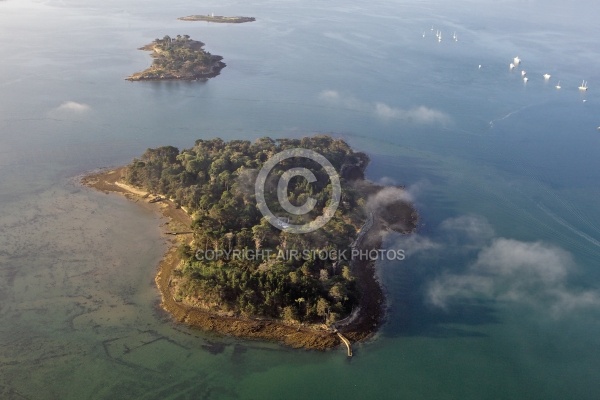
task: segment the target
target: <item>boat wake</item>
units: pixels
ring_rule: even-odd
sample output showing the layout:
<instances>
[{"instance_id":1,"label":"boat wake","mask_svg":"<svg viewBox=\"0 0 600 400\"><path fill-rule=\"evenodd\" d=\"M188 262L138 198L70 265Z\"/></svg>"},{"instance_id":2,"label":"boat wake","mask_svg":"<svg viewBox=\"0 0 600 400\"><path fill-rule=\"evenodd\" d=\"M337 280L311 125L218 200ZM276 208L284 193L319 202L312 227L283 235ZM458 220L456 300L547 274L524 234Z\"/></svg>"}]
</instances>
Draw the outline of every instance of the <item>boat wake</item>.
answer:
<instances>
[{"instance_id":1,"label":"boat wake","mask_svg":"<svg viewBox=\"0 0 600 400\"><path fill-rule=\"evenodd\" d=\"M494 123L505 120L515 114L519 113L524 110L532 107L536 105L537 104L532 104L530 105L524 106L516 110L514 110L503 116L492 120L489 123L490 129L494 129Z\"/></svg>"},{"instance_id":2,"label":"boat wake","mask_svg":"<svg viewBox=\"0 0 600 400\"><path fill-rule=\"evenodd\" d=\"M589 242L590 243L600 248L600 241L593 237L581 231L569 223L561 217L555 214L542 204L541 203L537 206L555 221L573 233Z\"/></svg>"}]
</instances>

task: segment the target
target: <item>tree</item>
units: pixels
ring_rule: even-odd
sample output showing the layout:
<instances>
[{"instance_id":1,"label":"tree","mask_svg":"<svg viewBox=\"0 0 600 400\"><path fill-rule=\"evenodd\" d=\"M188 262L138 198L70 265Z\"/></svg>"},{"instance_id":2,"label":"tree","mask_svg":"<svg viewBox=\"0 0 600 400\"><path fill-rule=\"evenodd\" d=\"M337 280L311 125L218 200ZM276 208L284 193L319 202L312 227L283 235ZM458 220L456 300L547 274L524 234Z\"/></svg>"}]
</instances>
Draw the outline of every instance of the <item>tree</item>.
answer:
<instances>
[{"instance_id":1,"label":"tree","mask_svg":"<svg viewBox=\"0 0 600 400\"><path fill-rule=\"evenodd\" d=\"M326 317L329 310L329 304L325 298L321 297L317 300L316 309L317 315L322 317Z\"/></svg>"},{"instance_id":2,"label":"tree","mask_svg":"<svg viewBox=\"0 0 600 400\"><path fill-rule=\"evenodd\" d=\"M336 283L336 284L332 286L329 292L329 295L333 298L338 301L343 300L345 297L345 290L343 286L339 283Z\"/></svg>"},{"instance_id":3,"label":"tree","mask_svg":"<svg viewBox=\"0 0 600 400\"><path fill-rule=\"evenodd\" d=\"M289 273L290 281L292 284L296 284L300 282L300 276L298 272L297 271L293 271Z\"/></svg>"},{"instance_id":4,"label":"tree","mask_svg":"<svg viewBox=\"0 0 600 400\"><path fill-rule=\"evenodd\" d=\"M306 147L320 152L338 168L343 163L362 162L343 141L328 138L284 139L275 141L269 138L264 138L252 143L243 140L226 142L220 139L197 140L193 148L181 151L171 146L149 149L127 167L126 180L149 191L160 192L172 196L193 214L194 246L180 250L184 261L178 273L176 293L179 300L191 299L196 304L198 300L208 309L214 311L232 311L247 315L257 315L294 321L312 322L338 319L354 307L359 297L356 283L349 267L341 261L322 260L314 255L280 260L275 258L251 260L237 258L215 261L192 257L197 250L219 249L224 250L264 249L276 254L278 250L320 250L331 252L347 249L356 234L356 230L364 221L364 212L354 206L364 200L365 193L358 188L348 188L342 179L342 198L349 206L339 208L329 223L317 231L301 235L284 232L272 226L257 209L254 188L257 172L272 155L287 148ZM309 183L304 179L294 179L289 183L290 200L300 203L311 197L319 200L314 215L322 213L322 208L330 198L330 184L325 176L324 182ZM173 61L186 65L189 49L182 45L186 39L183 35L171 44L173 60L164 60L166 66ZM283 161L272 171L274 183L286 168L299 166L314 168L310 161L297 157ZM302 224L312 220L311 216L294 216L292 224ZM325 172L314 171L320 179ZM268 199L274 197L274 193L266 193Z\"/></svg>"},{"instance_id":5,"label":"tree","mask_svg":"<svg viewBox=\"0 0 600 400\"><path fill-rule=\"evenodd\" d=\"M327 319L327 323L331 324L334 323L340 319L340 315L338 313L334 312L330 312Z\"/></svg>"},{"instance_id":6,"label":"tree","mask_svg":"<svg viewBox=\"0 0 600 400\"><path fill-rule=\"evenodd\" d=\"M319 278L322 282L327 282L325 281L329 280L329 274L327 270L328 269L321 269L320 271Z\"/></svg>"},{"instance_id":7,"label":"tree","mask_svg":"<svg viewBox=\"0 0 600 400\"><path fill-rule=\"evenodd\" d=\"M261 248L264 242L267 238L271 231L271 227L268 221L263 217L259 225L255 225L252 229L253 236L255 243L255 247L257 250Z\"/></svg>"},{"instance_id":8,"label":"tree","mask_svg":"<svg viewBox=\"0 0 600 400\"><path fill-rule=\"evenodd\" d=\"M285 308L284 306L282 313L282 317L284 321L292 322L296 322L298 319L298 314L296 308L292 306L286 306Z\"/></svg>"},{"instance_id":9,"label":"tree","mask_svg":"<svg viewBox=\"0 0 600 400\"><path fill-rule=\"evenodd\" d=\"M342 271L342 276L345 280L350 281L354 280L354 278L351 272L351 269L347 266L343 266Z\"/></svg>"}]
</instances>

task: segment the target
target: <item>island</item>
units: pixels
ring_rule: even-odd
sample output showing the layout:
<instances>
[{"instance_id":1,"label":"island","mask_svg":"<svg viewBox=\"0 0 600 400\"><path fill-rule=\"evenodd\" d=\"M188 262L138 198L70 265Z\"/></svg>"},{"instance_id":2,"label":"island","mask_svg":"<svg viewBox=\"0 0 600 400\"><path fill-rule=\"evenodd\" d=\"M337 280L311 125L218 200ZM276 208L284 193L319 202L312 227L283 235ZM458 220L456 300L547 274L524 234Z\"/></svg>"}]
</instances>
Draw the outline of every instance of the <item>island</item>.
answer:
<instances>
[{"instance_id":1,"label":"island","mask_svg":"<svg viewBox=\"0 0 600 400\"><path fill-rule=\"evenodd\" d=\"M188 21L202 21L220 23L243 23L256 21L254 17L249 17L237 16L233 17L221 16L216 16L213 14L209 15L192 15L178 18L179 20Z\"/></svg>"},{"instance_id":2,"label":"island","mask_svg":"<svg viewBox=\"0 0 600 400\"><path fill-rule=\"evenodd\" d=\"M203 49L204 43L193 40L187 35L177 35L175 39L167 35L160 39L156 39L151 43L139 49L152 52L151 56L154 60L151 67L141 72L136 73L126 78L127 80L132 81L150 80L154 81L161 80L205 80L217 76L226 65L223 61L221 56L211 54Z\"/></svg>"},{"instance_id":3,"label":"island","mask_svg":"<svg viewBox=\"0 0 600 400\"><path fill-rule=\"evenodd\" d=\"M173 246L161 263L156 280L162 299L162 307L178 321L200 329L238 337L273 340L293 347L324 350L345 343L351 355L350 343L364 339L376 332L384 317L385 297L376 276L375 263L380 258L403 260L401 251L380 249L386 232L411 233L416 227L418 215L401 186L382 186L366 180L364 174L370 158L364 153L355 151L344 141L325 134L297 139L273 139L266 137L253 142L242 140L197 140L192 148L182 150L169 146L149 150L125 167L86 176L84 183L99 190L121 192L147 207L154 207L168 217ZM264 201L281 222L273 225L261 212L255 192L255 183L260 170L273 156L289 149L310 149L326 157L338 173L341 190L339 205L327 223L317 230L303 234L291 233L285 227L305 223L326 212L332 196L332 181L313 160L294 156L274 166L265 182ZM312 198L315 204L311 212L303 215L286 214L277 193L277 182L290 168L306 168L314 172L315 182L296 176L288 181L287 195L291 204L300 206Z\"/></svg>"}]
</instances>

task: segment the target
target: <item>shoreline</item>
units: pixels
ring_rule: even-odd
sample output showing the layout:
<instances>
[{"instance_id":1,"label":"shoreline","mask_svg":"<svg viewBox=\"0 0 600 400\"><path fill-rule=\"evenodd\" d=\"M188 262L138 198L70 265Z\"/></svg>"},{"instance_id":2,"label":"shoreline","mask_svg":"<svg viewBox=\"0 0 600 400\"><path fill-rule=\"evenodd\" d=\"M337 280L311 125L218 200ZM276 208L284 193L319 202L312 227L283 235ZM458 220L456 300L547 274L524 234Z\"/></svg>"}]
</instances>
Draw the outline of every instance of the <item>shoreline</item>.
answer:
<instances>
[{"instance_id":1,"label":"shoreline","mask_svg":"<svg viewBox=\"0 0 600 400\"><path fill-rule=\"evenodd\" d=\"M245 17L241 16L229 17L225 16L203 15L191 15L189 16L176 18L179 20L186 21L199 21L219 23L229 23L236 24L250 22L254 22L256 19L253 17Z\"/></svg>"},{"instance_id":2,"label":"shoreline","mask_svg":"<svg viewBox=\"0 0 600 400\"><path fill-rule=\"evenodd\" d=\"M147 69L132 74L124 79L132 82L139 81L206 81L219 75L221 71L227 65L222 61L224 57L217 55L212 55L203 49L204 43L196 40L191 40L186 34L183 39L179 36L174 40L167 36L162 40L158 39L138 49L151 52L150 56L153 60L152 64ZM192 51L209 57L209 59L199 62L194 60L191 71L189 67L183 68L184 67L165 69L157 65L157 60L165 55L165 53L170 54L168 50L161 49L159 45L166 40L179 45L183 50ZM195 70L198 67L203 68L201 72ZM188 59L187 63L193 62Z\"/></svg>"},{"instance_id":3,"label":"shoreline","mask_svg":"<svg viewBox=\"0 0 600 400\"><path fill-rule=\"evenodd\" d=\"M171 294L169 285L171 273L179 264L181 260L178 254L178 246L186 241L181 238L188 235L179 235L171 241L171 245L164 255L158 266L155 282L161 296L161 308L166 311L178 322L200 330L239 337L245 339L259 339L279 342L293 348L301 348L319 350L325 350L339 346L341 342L336 334L325 330L319 331L313 329L288 325L274 321L259 319L250 319L217 315L176 302ZM157 212L170 220L167 226L188 230L192 219L182 209L175 209L174 205L168 200L150 204L142 199L146 192L122 183L118 182L125 167L87 174L81 181L84 186L106 193L116 193Z\"/></svg>"},{"instance_id":4,"label":"shoreline","mask_svg":"<svg viewBox=\"0 0 600 400\"><path fill-rule=\"evenodd\" d=\"M201 330L246 339L258 339L278 342L290 347L317 350L325 350L344 345L337 334L337 330L353 342L362 341L372 336L383 323L385 310L385 298L382 287L376 276L376 266L374 261L357 260L353 269L359 285L361 296L360 307L355 318L346 324L338 327L336 332L324 328L317 329L317 325L306 326L286 324L279 321L258 318L254 319L234 316L219 315L175 301L170 289L172 271L179 266L181 259L178 253L179 246L184 243L191 244L190 234L180 234L171 239L171 244L158 265L155 281L161 296L160 307L171 315L176 321ZM148 202L148 193L141 189L130 186L120 181L126 166L85 175L80 182L85 186L106 193L117 193L167 218L169 222L165 225L171 230L165 234L176 232L188 232L192 219L184 210L178 208L168 199L153 203ZM369 233L364 238L367 245L361 249L377 249L381 248L383 227L380 221L375 221Z\"/></svg>"}]
</instances>

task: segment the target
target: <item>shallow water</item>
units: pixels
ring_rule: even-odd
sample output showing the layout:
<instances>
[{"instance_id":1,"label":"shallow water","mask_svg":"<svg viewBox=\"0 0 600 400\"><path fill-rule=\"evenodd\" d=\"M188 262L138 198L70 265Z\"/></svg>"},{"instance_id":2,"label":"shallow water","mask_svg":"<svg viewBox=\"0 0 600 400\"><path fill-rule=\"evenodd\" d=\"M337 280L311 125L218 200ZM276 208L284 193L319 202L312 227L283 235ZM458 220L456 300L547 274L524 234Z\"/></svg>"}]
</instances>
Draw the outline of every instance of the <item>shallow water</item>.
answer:
<instances>
[{"instance_id":1,"label":"shallow water","mask_svg":"<svg viewBox=\"0 0 600 400\"><path fill-rule=\"evenodd\" d=\"M0 397L20 399L349 398L473 399L552 398L595 399L600 391L595 372L599 366L598 292L600 244L598 107L598 6L587 0L575 9L560 2L379 2L366 4L338 2L207 1L202 6L183 3L100 1L0 1L0 94ZM387 323L374 341L359 345L352 361L346 360L343 349L322 353L294 351L275 345L215 337L175 325L157 308L158 294L153 283L156 266L167 244L157 217L119 197L80 188L76 176L93 169L124 164L150 147L169 144L188 148L197 138L245 138L297 136L328 131L371 155L369 179L406 184L422 215L418 235L388 238L388 246L404 248L410 256L403 263L380 263L380 278L390 299ZM149 65L148 54L136 49L157 37L181 33L203 41L228 64L220 76L205 83L130 83L122 78ZM257 17L253 24L227 25L181 22L176 17L203 12ZM518 54L531 80L526 84L507 65ZM431 26L442 30L443 42L436 42ZM585 78L591 89L585 94L576 89ZM541 76L547 72L553 75L548 83ZM478 291L463 285L476 282ZM553 88L560 78L562 90Z\"/></svg>"}]
</instances>

